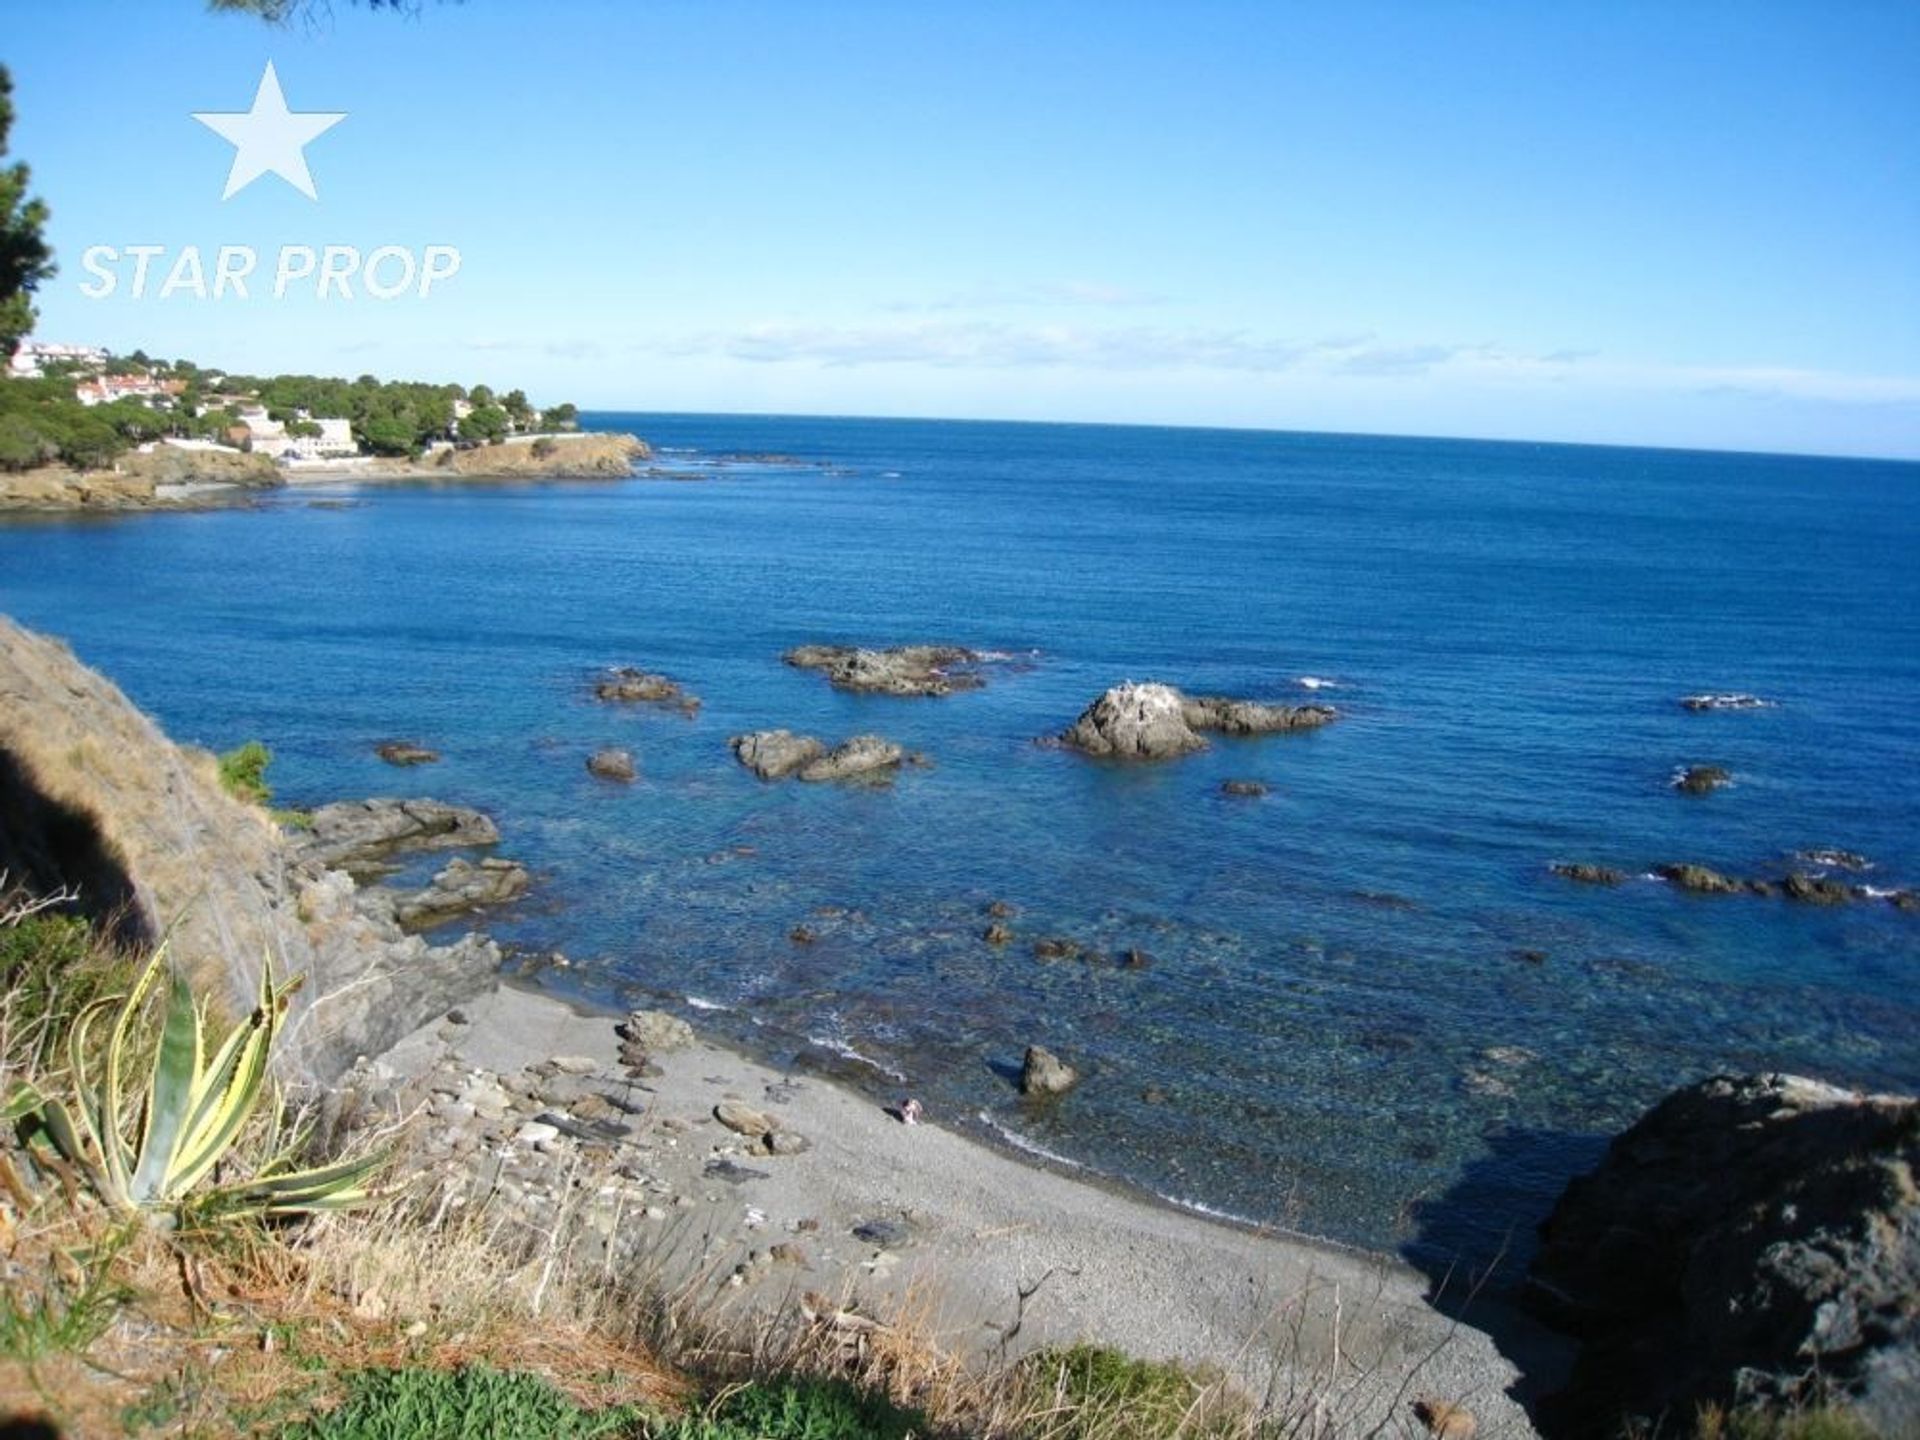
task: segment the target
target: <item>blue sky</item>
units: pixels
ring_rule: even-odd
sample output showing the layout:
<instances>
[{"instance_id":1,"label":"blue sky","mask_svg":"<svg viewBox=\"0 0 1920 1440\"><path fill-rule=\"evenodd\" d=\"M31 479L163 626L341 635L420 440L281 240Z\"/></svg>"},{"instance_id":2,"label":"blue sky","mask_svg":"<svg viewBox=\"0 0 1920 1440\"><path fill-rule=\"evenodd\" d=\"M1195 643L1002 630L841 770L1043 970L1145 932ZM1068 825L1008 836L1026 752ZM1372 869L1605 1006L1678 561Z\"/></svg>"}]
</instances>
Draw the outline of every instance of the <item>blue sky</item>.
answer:
<instances>
[{"instance_id":1,"label":"blue sky","mask_svg":"<svg viewBox=\"0 0 1920 1440\"><path fill-rule=\"evenodd\" d=\"M1197 3L765 0L474 0L399 19L334 4L331 19L284 29L204 12L198 0L7 0L0 55L16 79L14 150L51 206L63 273L42 293L40 334L255 368L489 381L592 407L1066 419L1514 437L1920 457L1920 7L1910 3ZM316 245L459 246L462 271L423 300L197 300L83 296L88 245L186 247ZM190 113L245 110L270 59L293 109L349 115L307 148L317 202L270 175L221 202L233 147Z\"/></svg>"}]
</instances>

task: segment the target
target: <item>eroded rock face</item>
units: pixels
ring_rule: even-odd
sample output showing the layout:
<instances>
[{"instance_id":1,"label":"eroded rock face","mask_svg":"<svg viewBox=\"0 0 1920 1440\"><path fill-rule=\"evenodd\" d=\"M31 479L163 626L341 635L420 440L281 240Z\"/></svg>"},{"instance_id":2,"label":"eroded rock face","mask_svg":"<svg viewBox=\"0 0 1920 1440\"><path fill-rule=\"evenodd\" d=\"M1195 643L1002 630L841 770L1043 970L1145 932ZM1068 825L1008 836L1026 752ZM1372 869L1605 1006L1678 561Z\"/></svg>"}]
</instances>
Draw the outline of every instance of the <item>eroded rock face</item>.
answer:
<instances>
[{"instance_id":1,"label":"eroded rock face","mask_svg":"<svg viewBox=\"0 0 1920 1440\"><path fill-rule=\"evenodd\" d=\"M973 650L955 646L911 645L882 649L808 644L788 651L783 659L791 667L822 671L834 687L848 691L910 697L945 696L959 691L981 688L986 682L977 669L987 658Z\"/></svg>"},{"instance_id":2,"label":"eroded rock face","mask_svg":"<svg viewBox=\"0 0 1920 1440\"><path fill-rule=\"evenodd\" d=\"M478 811L429 799L377 798L324 805L312 812L310 828L288 842L300 859L321 865L355 870L378 869L390 856L407 851L483 846L497 843L500 834L490 818Z\"/></svg>"},{"instance_id":3,"label":"eroded rock face","mask_svg":"<svg viewBox=\"0 0 1920 1440\"><path fill-rule=\"evenodd\" d=\"M1064 744L1093 756L1132 760L1160 760L1174 758L1206 748L1206 741L1194 732L1188 719L1185 700L1178 690L1164 684L1128 684L1110 689L1089 706L1060 738Z\"/></svg>"},{"instance_id":4,"label":"eroded rock face","mask_svg":"<svg viewBox=\"0 0 1920 1440\"><path fill-rule=\"evenodd\" d=\"M826 746L815 737L798 735L783 728L735 736L729 742L738 761L762 779L771 780L785 778L826 755Z\"/></svg>"},{"instance_id":5,"label":"eroded rock face","mask_svg":"<svg viewBox=\"0 0 1920 1440\"><path fill-rule=\"evenodd\" d=\"M1526 1293L1533 1308L1586 1341L1568 1389L1549 1404L1550 1434L1612 1436L1621 1415L1690 1420L1699 1404L1779 1406L1843 1401L1886 1434L1900 1434L1920 1410L1920 1103L1909 1097L1867 1096L1807 1078L1718 1076L1670 1095L1613 1143L1598 1170L1571 1183L1542 1229L1542 1247L1529 1272Z\"/></svg>"}]
</instances>

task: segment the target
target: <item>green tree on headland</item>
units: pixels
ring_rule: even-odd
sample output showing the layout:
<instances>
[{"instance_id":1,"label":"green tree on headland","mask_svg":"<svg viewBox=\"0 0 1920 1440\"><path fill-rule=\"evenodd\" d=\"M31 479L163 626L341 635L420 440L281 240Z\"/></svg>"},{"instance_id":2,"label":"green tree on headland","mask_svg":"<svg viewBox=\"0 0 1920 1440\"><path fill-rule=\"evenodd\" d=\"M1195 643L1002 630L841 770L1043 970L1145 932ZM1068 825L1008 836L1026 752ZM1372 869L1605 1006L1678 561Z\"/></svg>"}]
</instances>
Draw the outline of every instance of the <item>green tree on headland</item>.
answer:
<instances>
[{"instance_id":1,"label":"green tree on headland","mask_svg":"<svg viewBox=\"0 0 1920 1440\"><path fill-rule=\"evenodd\" d=\"M22 337L31 332L35 314L30 300L34 289L55 273L51 250L43 239L49 211L43 201L27 196L31 173L23 162L0 167L0 359L11 357ZM7 142L13 116L11 98L12 84L9 72L0 65L0 161L8 154Z\"/></svg>"}]
</instances>

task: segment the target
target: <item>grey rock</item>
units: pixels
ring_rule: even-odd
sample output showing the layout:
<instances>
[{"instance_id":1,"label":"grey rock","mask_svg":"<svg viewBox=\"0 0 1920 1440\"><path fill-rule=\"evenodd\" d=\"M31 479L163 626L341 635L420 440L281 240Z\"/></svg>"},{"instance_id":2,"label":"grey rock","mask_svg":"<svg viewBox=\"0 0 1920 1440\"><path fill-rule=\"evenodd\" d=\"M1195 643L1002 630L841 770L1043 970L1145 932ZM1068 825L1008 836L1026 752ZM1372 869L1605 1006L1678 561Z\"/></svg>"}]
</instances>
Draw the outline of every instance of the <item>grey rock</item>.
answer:
<instances>
[{"instance_id":1,"label":"grey rock","mask_svg":"<svg viewBox=\"0 0 1920 1440\"><path fill-rule=\"evenodd\" d=\"M456 857L424 889L395 897L392 903L394 917L402 926L415 929L436 925L461 914L505 904L523 895L530 885L530 873L518 862L488 856L477 863Z\"/></svg>"},{"instance_id":2,"label":"grey rock","mask_svg":"<svg viewBox=\"0 0 1920 1440\"><path fill-rule=\"evenodd\" d=\"M1742 882L1701 865L1689 863L1660 865L1655 872L1677 888L1699 894L1731 894L1740 893L1747 888Z\"/></svg>"},{"instance_id":3,"label":"grey rock","mask_svg":"<svg viewBox=\"0 0 1920 1440\"><path fill-rule=\"evenodd\" d=\"M876 735L858 735L797 770L797 778L806 782L826 782L862 778L872 778L897 769L906 757L902 747Z\"/></svg>"},{"instance_id":4,"label":"grey rock","mask_svg":"<svg viewBox=\"0 0 1920 1440\"><path fill-rule=\"evenodd\" d=\"M1781 892L1786 898L1802 903L1822 905L1848 904L1861 896L1855 889L1843 882L1828 877L1812 876L1796 872L1785 877L1780 886Z\"/></svg>"},{"instance_id":5,"label":"grey rock","mask_svg":"<svg viewBox=\"0 0 1920 1440\"><path fill-rule=\"evenodd\" d=\"M911 1243L913 1236L911 1227L902 1220L890 1218L875 1218L860 1223L852 1227L851 1234L857 1240L880 1249L894 1249L903 1247Z\"/></svg>"},{"instance_id":6,"label":"grey rock","mask_svg":"<svg viewBox=\"0 0 1920 1440\"><path fill-rule=\"evenodd\" d=\"M724 1099L714 1107L713 1115L722 1125L736 1133L753 1138L766 1137L779 1129L778 1119L734 1099Z\"/></svg>"},{"instance_id":7,"label":"grey rock","mask_svg":"<svg viewBox=\"0 0 1920 1440\"><path fill-rule=\"evenodd\" d=\"M600 778L618 782L632 782L637 776L635 761L630 751L620 748L607 748L594 753L586 762L586 767L590 773Z\"/></svg>"},{"instance_id":8,"label":"grey rock","mask_svg":"<svg viewBox=\"0 0 1920 1440\"><path fill-rule=\"evenodd\" d=\"M1268 786L1262 782L1242 779L1230 779L1222 783L1221 790L1224 795L1241 798L1256 798L1266 796L1269 792Z\"/></svg>"},{"instance_id":9,"label":"grey rock","mask_svg":"<svg viewBox=\"0 0 1920 1440\"><path fill-rule=\"evenodd\" d=\"M1078 1071L1044 1048L1030 1045L1025 1054L1020 1083L1021 1092L1028 1096L1051 1096L1061 1094L1070 1089L1079 1081Z\"/></svg>"},{"instance_id":10,"label":"grey rock","mask_svg":"<svg viewBox=\"0 0 1920 1440\"><path fill-rule=\"evenodd\" d=\"M1130 760L1160 760L1178 757L1205 748L1206 742L1193 731L1186 716L1184 699L1177 690L1163 684L1127 684L1112 688L1095 700L1060 738L1063 744L1092 756Z\"/></svg>"},{"instance_id":11,"label":"grey rock","mask_svg":"<svg viewBox=\"0 0 1920 1440\"><path fill-rule=\"evenodd\" d=\"M763 1147L769 1154L777 1156L790 1156L803 1153L811 1148L811 1141L794 1131L776 1130L764 1136Z\"/></svg>"},{"instance_id":12,"label":"grey rock","mask_svg":"<svg viewBox=\"0 0 1920 1440\"><path fill-rule=\"evenodd\" d=\"M478 811L429 799L380 798L332 803L313 810L308 828L289 837L289 847L301 861L353 871L379 867L393 856L423 850L488 846L498 842L500 834L491 819Z\"/></svg>"},{"instance_id":13,"label":"grey rock","mask_svg":"<svg viewBox=\"0 0 1920 1440\"><path fill-rule=\"evenodd\" d=\"M695 1040L694 1032L686 1020L659 1010L634 1011L614 1028L620 1037L648 1053L664 1053L692 1046Z\"/></svg>"},{"instance_id":14,"label":"grey rock","mask_svg":"<svg viewBox=\"0 0 1920 1440\"><path fill-rule=\"evenodd\" d=\"M1186 722L1194 730L1211 730L1230 735L1245 736L1317 728L1337 719L1337 710L1327 705L1276 705L1222 696L1184 697L1183 705Z\"/></svg>"},{"instance_id":15,"label":"grey rock","mask_svg":"<svg viewBox=\"0 0 1920 1440\"><path fill-rule=\"evenodd\" d=\"M668 677L632 667L616 667L607 672L594 686L594 694L600 700L617 703L647 703L672 707L690 715L700 709L701 701Z\"/></svg>"},{"instance_id":16,"label":"grey rock","mask_svg":"<svg viewBox=\"0 0 1920 1440\"><path fill-rule=\"evenodd\" d=\"M788 651L783 658L789 666L822 671L834 687L856 693L883 694L904 697L936 697L983 687L985 680L978 670L986 658L977 652L956 646L912 645L883 649L808 644Z\"/></svg>"},{"instance_id":17,"label":"grey rock","mask_svg":"<svg viewBox=\"0 0 1920 1440\"><path fill-rule=\"evenodd\" d=\"M1598 1169L1570 1184L1541 1230L1542 1246L1529 1270L1526 1295L1533 1308L1584 1340L1568 1389L1548 1403L1545 1430L1560 1420L1569 1434L1609 1433L1619 1416L1690 1418L1701 1403L1787 1410L1800 1405L1844 1404L1885 1434L1904 1434L1920 1405L1920 1185L1920 1103L1909 1097L1869 1096L1792 1075L1720 1076L1675 1092L1614 1141Z\"/></svg>"},{"instance_id":18,"label":"grey rock","mask_svg":"<svg viewBox=\"0 0 1920 1440\"><path fill-rule=\"evenodd\" d=\"M771 780L786 778L826 755L826 746L815 737L798 735L783 728L734 736L729 743L738 761L762 779Z\"/></svg>"}]
</instances>

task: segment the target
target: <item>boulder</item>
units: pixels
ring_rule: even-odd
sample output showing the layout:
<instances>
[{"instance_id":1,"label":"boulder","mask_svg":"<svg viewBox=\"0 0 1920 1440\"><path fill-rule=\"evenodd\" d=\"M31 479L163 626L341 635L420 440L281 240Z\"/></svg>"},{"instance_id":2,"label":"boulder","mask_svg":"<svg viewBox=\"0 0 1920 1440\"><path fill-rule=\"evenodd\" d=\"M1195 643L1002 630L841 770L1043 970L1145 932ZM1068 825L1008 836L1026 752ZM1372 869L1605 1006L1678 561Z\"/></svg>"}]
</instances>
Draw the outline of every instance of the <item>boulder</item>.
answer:
<instances>
[{"instance_id":1,"label":"boulder","mask_svg":"<svg viewBox=\"0 0 1920 1440\"><path fill-rule=\"evenodd\" d=\"M876 735L860 735L852 738L801 767L796 777L805 782L822 782L875 777L898 768L907 757L902 747Z\"/></svg>"},{"instance_id":2,"label":"boulder","mask_svg":"<svg viewBox=\"0 0 1920 1440\"><path fill-rule=\"evenodd\" d=\"M599 778L620 782L632 782L638 774L631 751L618 748L609 748L598 751L587 759L586 767L590 773Z\"/></svg>"},{"instance_id":3,"label":"boulder","mask_svg":"<svg viewBox=\"0 0 1920 1440\"><path fill-rule=\"evenodd\" d=\"M617 703L648 703L676 708L687 714L692 714L700 708L701 701L668 677L632 667L615 667L607 672L594 686L594 695L600 700Z\"/></svg>"},{"instance_id":4,"label":"boulder","mask_svg":"<svg viewBox=\"0 0 1920 1440\"><path fill-rule=\"evenodd\" d=\"M714 1107L713 1116L728 1129L750 1138L760 1139L770 1135L779 1129L779 1120L734 1099L724 1099Z\"/></svg>"},{"instance_id":5,"label":"boulder","mask_svg":"<svg viewBox=\"0 0 1920 1440\"><path fill-rule=\"evenodd\" d=\"M734 736L729 743L738 761L763 780L784 779L826 755L826 746L815 737L796 735L785 728Z\"/></svg>"},{"instance_id":6,"label":"boulder","mask_svg":"<svg viewBox=\"0 0 1920 1440\"><path fill-rule=\"evenodd\" d=\"M1324 705L1276 705L1222 696L1184 697L1183 710L1187 725L1196 731L1209 730L1231 735L1244 736L1320 727L1337 718L1335 708Z\"/></svg>"},{"instance_id":7,"label":"boulder","mask_svg":"<svg viewBox=\"0 0 1920 1440\"><path fill-rule=\"evenodd\" d=\"M1266 784L1255 780L1231 779L1222 783L1221 791L1225 796L1241 798L1256 798L1266 796L1269 792Z\"/></svg>"},{"instance_id":8,"label":"boulder","mask_svg":"<svg viewBox=\"0 0 1920 1440\"><path fill-rule=\"evenodd\" d=\"M1886 1435L1905 1434L1920 1404L1920 1145L1920 1103L1909 1097L1865 1095L1806 1078L1767 1075L1715 1077L1672 1094L1613 1142L1598 1169L1570 1184L1545 1223L1524 1291L1531 1307L1584 1341L1567 1389L1547 1403L1544 1429L1573 1436L1613 1435L1622 1417L1645 1417L1685 1429L1701 1404L1785 1410L1804 1405L1841 1404Z\"/></svg>"},{"instance_id":9,"label":"boulder","mask_svg":"<svg viewBox=\"0 0 1920 1440\"><path fill-rule=\"evenodd\" d=\"M1061 1094L1070 1089L1078 1082L1079 1076L1077 1071L1045 1048L1031 1045L1025 1053L1020 1083L1021 1092L1028 1096L1049 1096Z\"/></svg>"},{"instance_id":10,"label":"boulder","mask_svg":"<svg viewBox=\"0 0 1920 1440\"><path fill-rule=\"evenodd\" d=\"M989 945L997 947L1010 943L1014 937L1014 933L1008 925L1001 921L992 921L983 932L983 940Z\"/></svg>"},{"instance_id":11,"label":"boulder","mask_svg":"<svg viewBox=\"0 0 1920 1440\"><path fill-rule=\"evenodd\" d=\"M387 741L375 746L375 754L386 763L401 767L410 767L439 761L441 757L439 753L429 748L407 741Z\"/></svg>"},{"instance_id":12,"label":"boulder","mask_svg":"<svg viewBox=\"0 0 1920 1440\"><path fill-rule=\"evenodd\" d=\"M980 653L958 646L912 645L883 649L808 644L788 651L782 659L792 667L822 671L835 688L857 693L884 694L905 697L935 697L983 687L985 680L977 671L985 658Z\"/></svg>"},{"instance_id":13,"label":"boulder","mask_svg":"<svg viewBox=\"0 0 1920 1440\"><path fill-rule=\"evenodd\" d=\"M694 1032L686 1020L659 1010L634 1011L615 1027L617 1036L647 1053L663 1053L691 1046L695 1040Z\"/></svg>"},{"instance_id":14,"label":"boulder","mask_svg":"<svg viewBox=\"0 0 1920 1440\"><path fill-rule=\"evenodd\" d=\"M1617 886L1625 881L1626 876L1622 871L1608 866L1586 862L1555 862L1550 867L1553 873L1577 883L1610 886Z\"/></svg>"},{"instance_id":15,"label":"boulder","mask_svg":"<svg viewBox=\"0 0 1920 1440\"><path fill-rule=\"evenodd\" d=\"M1168 685L1126 683L1110 689L1087 707L1073 725L1059 737L1062 743L1093 756L1129 760L1165 760L1206 748L1206 742L1191 728L1182 694Z\"/></svg>"},{"instance_id":16,"label":"boulder","mask_svg":"<svg viewBox=\"0 0 1920 1440\"><path fill-rule=\"evenodd\" d=\"M301 861L358 872L378 868L394 855L423 850L485 846L497 843L500 834L491 819L477 811L429 799L382 798L327 804L312 811L308 828L289 837L289 846Z\"/></svg>"},{"instance_id":17,"label":"boulder","mask_svg":"<svg viewBox=\"0 0 1920 1440\"><path fill-rule=\"evenodd\" d=\"M1655 872L1677 888L1700 894L1737 894L1748 888L1744 883L1701 865L1689 863L1660 865Z\"/></svg>"},{"instance_id":18,"label":"boulder","mask_svg":"<svg viewBox=\"0 0 1920 1440\"><path fill-rule=\"evenodd\" d=\"M1715 765L1695 765L1684 768L1673 781L1674 788L1688 794L1701 795L1707 794L1730 783L1731 775L1725 768Z\"/></svg>"}]
</instances>

